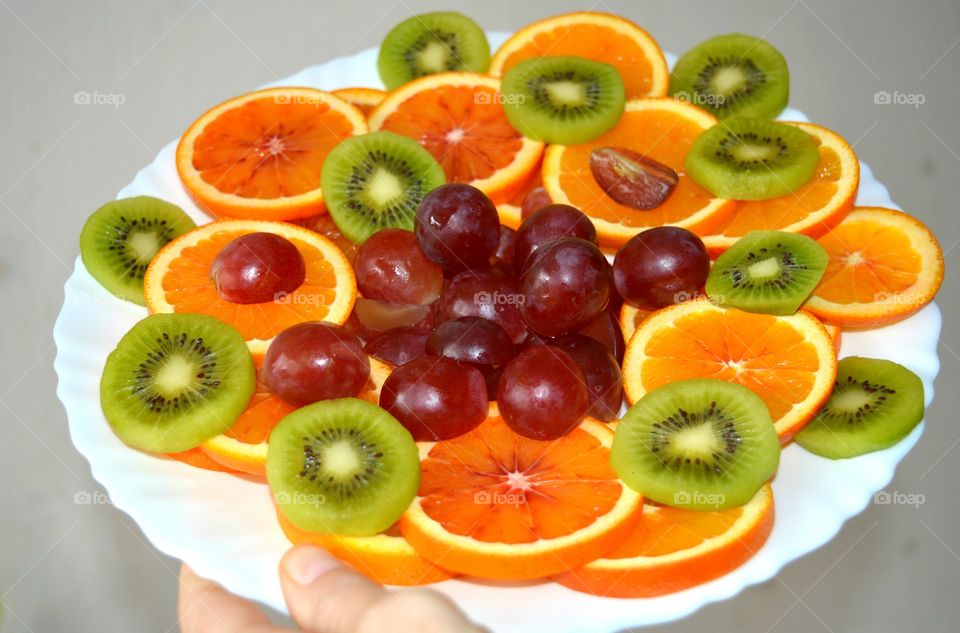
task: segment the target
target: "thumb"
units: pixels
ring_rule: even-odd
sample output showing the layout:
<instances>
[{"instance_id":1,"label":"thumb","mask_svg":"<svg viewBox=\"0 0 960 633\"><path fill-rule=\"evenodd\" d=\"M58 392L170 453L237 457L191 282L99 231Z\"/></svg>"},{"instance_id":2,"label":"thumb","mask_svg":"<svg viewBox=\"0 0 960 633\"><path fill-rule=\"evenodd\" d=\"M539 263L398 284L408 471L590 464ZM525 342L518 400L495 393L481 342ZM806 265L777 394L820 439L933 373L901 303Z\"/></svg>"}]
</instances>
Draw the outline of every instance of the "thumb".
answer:
<instances>
[{"instance_id":1,"label":"thumb","mask_svg":"<svg viewBox=\"0 0 960 633\"><path fill-rule=\"evenodd\" d=\"M370 633L420 631L435 633L478 633L483 630L471 622L450 600L438 593L427 589L411 589L391 592L343 564L321 548L309 545L293 547L282 559L280 567L281 584L291 615L296 623L308 633Z\"/></svg>"}]
</instances>

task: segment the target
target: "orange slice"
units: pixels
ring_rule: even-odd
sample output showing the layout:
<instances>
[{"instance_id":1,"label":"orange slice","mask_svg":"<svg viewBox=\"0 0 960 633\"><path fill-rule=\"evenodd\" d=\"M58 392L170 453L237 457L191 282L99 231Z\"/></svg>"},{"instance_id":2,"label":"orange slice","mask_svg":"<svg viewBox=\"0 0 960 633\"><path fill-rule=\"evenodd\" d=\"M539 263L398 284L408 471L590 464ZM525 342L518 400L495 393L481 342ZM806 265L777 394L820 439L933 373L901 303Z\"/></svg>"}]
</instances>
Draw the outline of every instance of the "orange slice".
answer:
<instances>
[{"instance_id":1,"label":"orange slice","mask_svg":"<svg viewBox=\"0 0 960 633\"><path fill-rule=\"evenodd\" d=\"M839 222L852 208L859 184L859 161L851 146L837 134L823 127L814 124L794 122L789 124L800 128L812 136L819 148L820 159L813 177L799 189L784 196L760 201L741 201L720 227L702 239L713 257L728 248L743 235L754 230L778 230L805 234L815 238L822 235Z\"/></svg>"},{"instance_id":2,"label":"orange slice","mask_svg":"<svg viewBox=\"0 0 960 633\"><path fill-rule=\"evenodd\" d=\"M489 73L498 77L520 62L534 57L551 56L577 56L611 64L619 70L625 84L627 98L666 96L669 85L669 73L666 61L658 44L645 30L625 19L611 14L591 12L578 12L557 16L536 22L518 31L502 45L492 58Z\"/></svg>"},{"instance_id":3,"label":"orange slice","mask_svg":"<svg viewBox=\"0 0 960 633\"><path fill-rule=\"evenodd\" d=\"M233 426L225 433L205 441L199 447L205 455L216 463L244 473L265 477L265 473L269 434L282 418L297 409L272 393L261 378L264 353L253 353L258 378L256 390L249 404ZM370 378L365 388L357 397L378 405L380 389L391 371L390 366L370 357Z\"/></svg>"},{"instance_id":4,"label":"orange slice","mask_svg":"<svg viewBox=\"0 0 960 633\"><path fill-rule=\"evenodd\" d=\"M219 472L234 473L240 472L238 470L222 464L206 455L199 447L175 453L168 453L166 456L186 464L202 469Z\"/></svg>"},{"instance_id":5,"label":"orange slice","mask_svg":"<svg viewBox=\"0 0 960 633\"><path fill-rule=\"evenodd\" d=\"M435 565L420 556L401 534L396 524L380 535L357 537L306 532L293 525L279 510L277 514L282 531L293 545L310 544L322 547L338 558L346 562L368 577L382 584L404 586L424 585L452 578L457 575Z\"/></svg>"},{"instance_id":6,"label":"orange slice","mask_svg":"<svg viewBox=\"0 0 960 633\"><path fill-rule=\"evenodd\" d=\"M348 318L356 298L356 285L352 268L343 253L331 240L305 228L285 223L248 220L225 220L203 225L167 244L154 258L145 273L144 287L147 306L152 313L181 312L207 314L234 326L249 343L253 351L265 352L270 340L286 328L304 321L326 321L342 325ZM210 276L210 269L216 257L227 244L237 237L254 232L270 232L288 239L297 247L304 259L306 270L305 281L296 291L279 297L273 303L237 304L221 299Z\"/></svg>"},{"instance_id":7,"label":"orange slice","mask_svg":"<svg viewBox=\"0 0 960 633\"><path fill-rule=\"evenodd\" d=\"M802 311L790 316L772 316L716 307L708 299L696 299L659 310L644 320L630 339L623 361L623 377L626 396L632 404L648 392L665 384L691 378L716 378L744 385L759 395L767 405L781 441L785 442L806 425L830 394L836 376L837 362L833 341L820 322L813 316Z\"/></svg>"},{"instance_id":8,"label":"orange slice","mask_svg":"<svg viewBox=\"0 0 960 633\"><path fill-rule=\"evenodd\" d=\"M657 596L682 590L717 578L740 566L752 557L767 540L774 524L774 501L771 487L766 483L745 506L719 511L697 511L652 504L645 505L642 519L631 533L603 558L555 578L560 583L575 590L601 596L629 598Z\"/></svg>"},{"instance_id":9,"label":"orange slice","mask_svg":"<svg viewBox=\"0 0 960 633\"><path fill-rule=\"evenodd\" d=\"M422 458L420 493L400 521L402 533L421 555L444 568L479 577L499 579L528 579L544 577L577 567L605 553L629 532L640 515L643 498L623 485L609 466L609 449L613 435L607 426L589 418L566 436L549 442L531 440L514 434L500 416L495 404L491 404L488 420L464 436L434 444Z\"/></svg>"},{"instance_id":10,"label":"orange slice","mask_svg":"<svg viewBox=\"0 0 960 633\"><path fill-rule=\"evenodd\" d=\"M550 145L545 153L542 171L544 185L553 202L569 204L580 209L594 221L602 245L619 246L644 229L662 225L675 225L700 233L708 232L731 212L735 205L733 201L717 198L695 183L684 171L684 159L691 145L702 132L715 124L717 118L696 106L669 98L653 98L629 101L619 122L613 129L589 143L573 146ZM619 204L605 194L594 178L589 165L591 150L604 146L624 147L645 155L675 170L680 177L674 192L657 208L641 211Z\"/></svg>"},{"instance_id":11,"label":"orange slice","mask_svg":"<svg viewBox=\"0 0 960 633\"><path fill-rule=\"evenodd\" d=\"M212 215L254 219L283 220L306 217L325 210L319 182L323 160L332 148L345 138L367 132L367 126L362 112L342 99L316 89L287 87L261 90L233 98L209 110L193 123L183 135L177 147L176 164L182 182L199 207Z\"/></svg>"},{"instance_id":12,"label":"orange slice","mask_svg":"<svg viewBox=\"0 0 960 633\"><path fill-rule=\"evenodd\" d=\"M357 108L367 117L376 106L380 104L386 96L386 92L380 89L360 87L353 87L334 90L331 93Z\"/></svg>"},{"instance_id":13,"label":"orange slice","mask_svg":"<svg viewBox=\"0 0 960 633\"><path fill-rule=\"evenodd\" d=\"M921 222L903 212L882 208L857 208L832 230L818 240L830 257L825 275L804 307L826 322L846 327L872 327L900 320L916 312L932 301L942 282L944 273L944 257L936 238Z\"/></svg>"},{"instance_id":14,"label":"orange slice","mask_svg":"<svg viewBox=\"0 0 960 633\"><path fill-rule=\"evenodd\" d=\"M482 190L496 203L508 200L524 186L538 170L544 144L523 137L511 126L504 113L500 98L499 80L487 76L461 72L450 72L429 75L410 82L391 92L369 117L370 130L387 130L413 138L422 144L443 167L448 181L468 183Z\"/></svg>"}]
</instances>

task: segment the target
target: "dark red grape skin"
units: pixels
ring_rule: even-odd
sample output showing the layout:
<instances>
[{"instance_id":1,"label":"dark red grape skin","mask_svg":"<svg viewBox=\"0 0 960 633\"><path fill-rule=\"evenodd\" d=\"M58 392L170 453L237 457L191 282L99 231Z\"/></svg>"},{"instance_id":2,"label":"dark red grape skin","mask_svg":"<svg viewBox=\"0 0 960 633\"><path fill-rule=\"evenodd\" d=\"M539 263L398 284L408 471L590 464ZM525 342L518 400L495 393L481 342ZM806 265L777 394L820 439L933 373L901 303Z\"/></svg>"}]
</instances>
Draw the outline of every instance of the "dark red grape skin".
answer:
<instances>
[{"instance_id":1,"label":"dark red grape skin","mask_svg":"<svg viewBox=\"0 0 960 633\"><path fill-rule=\"evenodd\" d=\"M426 357L410 361L394 370L386 380L381 391L379 404L401 422L411 433L416 441L435 441L453 438L468 432L486 419L488 411L488 399L486 385L483 375L474 367L442 357Z\"/></svg>"},{"instance_id":2,"label":"dark red grape skin","mask_svg":"<svg viewBox=\"0 0 960 633\"><path fill-rule=\"evenodd\" d=\"M272 233L258 232L244 235L233 240L225 246L215 259L210 270L210 275L215 284L220 298L233 303L248 304L274 301L296 290L304 281L306 272L303 257L294 244L283 237Z\"/></svg>"},{"instance_id":3,"label":"dark red grape skin","mask_svg":"<svg viewBox=\"0 0 960 633\"><path fill-rule=\"evenodd\" d=\"M308 322L295 325L283 331L272 340L265 357L262 371L265 382L272 392L285 401L295 406L303 406L322 400L355 396L366 386L370 372L370 364L360 342L354 335L342 328L331 324L318 322Z\"/></svg>"},{"instance_id":4,"label":"dark red grape skin","mask_svg":"<svg viewBox=\"0 0 960 633\"><path fill-rule=\"evenodd\" d=\"M528 192L521 204L521 220L525 219L538 210L552 203L553 202L543 186L538 186Z\"/></svg>"},{"instance_id":5,"label":"dark red grape skin","mask_svg":"<svg viewBox=\"0 0 960 633\"><path fill-rule=\"evenodd\" d=\"M616 358L601 344L595 340L582 334L570 334L550 340L548 344L561 349L568 353L576 362L585 375L590 407L587 414L597 419L607 422L617 419L623 400L623 390L621 370Z\"/></svg>"},{"instance_id":6,"label":"dark red grape skin","mask_svg":"<svg viewBox=\"0 0 960 633\"><path fill-rule=\"evenodd\" d=\"M500 230L500 237L497 249L490 261L491 267L507 270L514 270L515 253L516 231L505 225L501 225Z\"/></svg>"},{"instance_id":7,"label":"dark red grape skin","mask_svg":"<svg viewBox=\"0 0 960 633\"><path fill-rule=\"evenodd\" d=\"M494 322L478 317L463 317L458 319L447 321L438 326L426 341L426 352L431 355L442 356L476 366L481 370L503 365L513 357L514 347L512 340L505 330Z\"/></svg>"},{"instance_id":8,"label":"dark red grape skin","mask_svg":"<svg viewBox=\"0 0 960 633\"><path fill-rule=\"evenodd\" d=\"M425 357L427 353L425 345L430 333L413 326L407 326L390 329L375 336L364 346L364 351L369 355L377 359L395 366L399 366L417 358Z\"/></svg>"},{"instance_id":9,"label":"dark red grape skin","mask_svg":"<svg viewBox=\"0 0 960 633\"><path fill-rule=\"evenodd\" d=\"M622 363L626 347L623 332L620 326L618 312L610 306L602 312L595 319L579 330L579 333L586 335L599 342L613 354L618 363Z\"/></svg>"},{"instance_id":10,"label":"dark red grape skin","mask_svg":"<svg viewBox=\"0 0 960 633\"><path fill-rule=\"evenodd\" d=\"M424 305L431 303L437 299L442 289L443 275L441 268L427 258L420 250L416 238L412 232L394 227L376 232L360 246L355 256L354 267L358 289L364 297L394 303Z\"/></svg>"},{"instance_id":11,"label":"dark red grape skin","mask_svg":"<svg viewBox=\"0 0 960 633\"><path fill-rule=\"evenodd\" d=\"M493 321L507 331L514 343L521 343L528 333L520 309L520 304L523 300L516 275L500 270L487 270L485 271L464 271L448 281L440 300L442 304L442 320L448 320L466 316L476 316Z\"/></svg>"},{"instance_id":12,"label":"dark red grape skin","mask_svg":"<svg viewBox=\"0 0 960 633\"><path fill-rule=\"evenodd\" d=\"M594 244L598 244L596 230L590 219L575 207L563 204L550 204L533 213L522 222L517 232L515 247L515 266L518 272L521 272L531 256L537 249L553 240L565 237L581 238Z\"/></svg>"},{"instance_id":13,"label":"dark red grape skin","mask_svg":"<svg viewBox=\"0 0 960 633\"><path fill-rule=\"evenodd\" d=\"M641 309L654 310L689 299L697 293L706 281L711 266L706 248L698 236L682 228L665 226L649 229L635 236L622 246L616 255L613 267L613 279L617 290L626 302Z\"/></svg>"},{"instance_id":14,"label":"dark red grape skin","mask_svg":"<svg viewBox=\"0 0 960 633\"><path fill-rule=\"evenodd\" d=\"M528 264L522 277L520 289L523 297L521 311L528 327L544 336L555 336L575 332L589 323L606 307L609 299L610 280L609 265L599 248L587 241L576 238L562 238L551 242L539 249Z\"/></svg>"},{"instance_id":15,"label":"dark red grape skin","mask_svg":"<svg viewBox=\"0 0 960 633\"><path fill-rule=\"evenodd\" d=\"M499 382L505 368L505 366L502 366L487 370L484 374L485 381L487 386L488 400L492 402L497 400L498 394Z\"/></svg>"},{"instance_id":16,"label":"dark red grape skin","mask_svg":"<svg viewBox=\"0 0 960 633\"><path fill-rule=\"evenodd\" d=\"M487 268L498 247L500 235L500 222L496 207L482 191L467 184L449 183L436 188L425 196L418 209L415 222L415 235L421 249L427 258L449 271Z\"/></svg>"},{"instance_id":17,"label":"dark red grape skin","mask_svg":"<svg viewBox=\"0 0 960 633\"><path fill-rule=\"evenodd\" d=\"M520 435L537 440L551 440L561 437L577 426L588 408L588 392L583 372L571 356L559 348L544 345L530 347L517 355L505 367L498 386L498 403L500 412L508 426Z\"/></svg>"}]
</instances>

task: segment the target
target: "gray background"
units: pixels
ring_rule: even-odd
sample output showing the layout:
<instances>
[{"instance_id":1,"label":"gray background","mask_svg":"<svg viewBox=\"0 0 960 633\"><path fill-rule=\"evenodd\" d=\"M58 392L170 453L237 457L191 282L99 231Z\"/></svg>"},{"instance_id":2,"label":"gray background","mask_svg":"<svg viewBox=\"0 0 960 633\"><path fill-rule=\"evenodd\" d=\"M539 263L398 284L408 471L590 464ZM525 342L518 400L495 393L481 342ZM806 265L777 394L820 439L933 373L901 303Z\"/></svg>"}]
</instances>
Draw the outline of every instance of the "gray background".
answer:
<instances>
[{"instance_id":1,"label":"gray background","mask_svg":"<svg viewBox=\"0 0 960 633\"><path fill-rule=\"evenodd\" d=\"M960 61L960 6L956 0L847 2L824 0L716 2L597 2L467 1L285 2L206 0L67 2L0 1L0 126L0 284L3 361L0 365L0 482L0 596L5 607L1 631L135 631L149 633L176 630L176 562L157 552L126 516L105 505L75 505L75 493L99 491L86 462L70 445L64 413L54 394L52 326L62 300L61 287L76 257L78 233L88 213L110 198L208 106L304 67L377 44L391 26L416 11L457 7L489 29L511 30L544 15L585 8L621 13L650 30L664 48L679 53L713 34L740 31L768 37L791 62L793 105L850 140L903 207L925 221L941 239L951 270L957 263L960 144L958 68ZM777 578L662 630L671 631L960 631L958 487L960 430L957 426L960 336L951 318L957 313L958 287L949 273L938 300L946 315L940 350L943 367L923 438L900 467L888 490L925 495L922 506L875 505L847 524L835 541L783 570ZM74 104L74 93L83 90L124 96L122 106ZM923 95L923 106L873 104L875 91Z\"/></svg>"}]
</instances>

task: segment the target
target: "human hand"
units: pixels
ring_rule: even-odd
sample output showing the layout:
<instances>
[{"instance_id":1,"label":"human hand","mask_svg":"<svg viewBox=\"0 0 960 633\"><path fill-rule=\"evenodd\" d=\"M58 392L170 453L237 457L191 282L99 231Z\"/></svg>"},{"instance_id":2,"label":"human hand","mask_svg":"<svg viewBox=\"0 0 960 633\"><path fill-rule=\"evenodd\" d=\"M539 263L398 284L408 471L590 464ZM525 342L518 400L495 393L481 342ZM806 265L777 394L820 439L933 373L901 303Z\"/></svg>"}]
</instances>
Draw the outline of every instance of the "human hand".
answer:
<instances>
[{"instance_id":1,"label":"human hand","mask_svg":"<svg viewBox=\"0 0 960 633\"><path fill-rule=\"evenodd\" d=\"M283 593L293 620L303 633L380 633L384 631L444 633L480 633L485 630L467 619L451 600L437 592L423 587L390 591L343 564L318 546L302 545L290 549L281 560L279 572ZM251 602L231 594L213 582L200 578L185 564L181 567L179 598L179 620L182 633L290 633L288 629L273 625L259 608Z\"/></svg>"}]
</instances>

